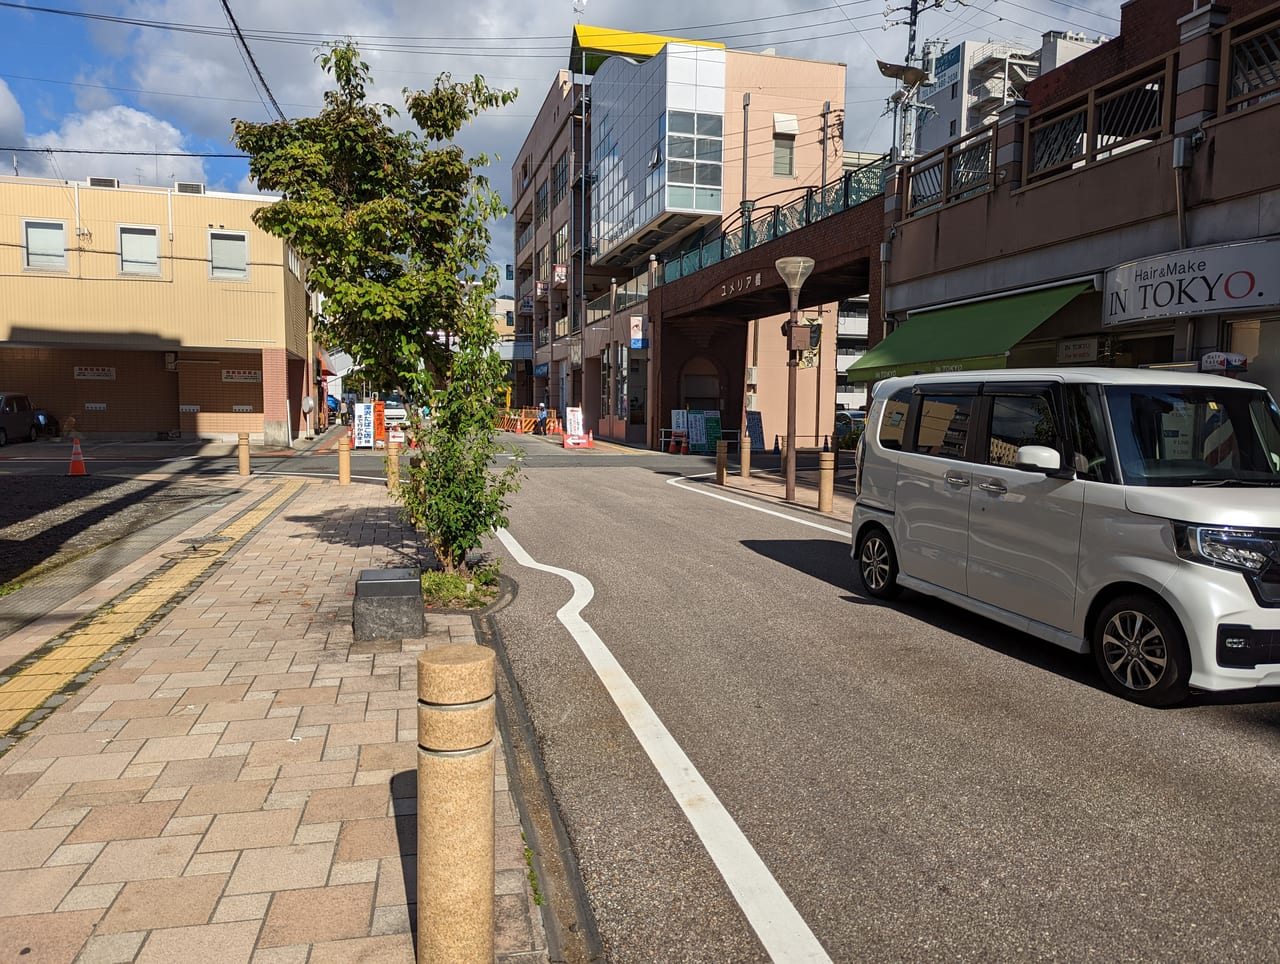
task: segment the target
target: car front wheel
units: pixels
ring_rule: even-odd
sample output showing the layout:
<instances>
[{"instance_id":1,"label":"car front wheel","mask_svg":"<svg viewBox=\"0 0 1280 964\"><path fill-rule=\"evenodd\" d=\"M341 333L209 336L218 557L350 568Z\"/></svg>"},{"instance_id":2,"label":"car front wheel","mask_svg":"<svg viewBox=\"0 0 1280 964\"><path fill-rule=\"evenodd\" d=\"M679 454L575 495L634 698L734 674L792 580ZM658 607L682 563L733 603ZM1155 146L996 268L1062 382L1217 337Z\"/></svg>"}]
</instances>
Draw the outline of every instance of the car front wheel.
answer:
<instances>
[{"instance_id":1,"label":"car front wheel","mask_svg":"<svg viewBox=\"0 0 1280 964\"><path fill-rule=\"evenodd\" d=\"M3 447L7 442L7 436L6 432L2 429L0 429L0 447Z\"/></svg>"},{"instance_id":2,"label":"car front wheel","mask_svg":"<svg viewBox=\"0 0 1280 964\"><path fill-rule=\"evenodd\" d=\"M1190 658L1185 635L1177 619L1164 604L1149 596L1134 595L1117 598L1103 609L1094 625L1092 644L1093 654L1100 673L1108 687L1119 695L1143 705L1157 707L1173 705L1185 699L1189 690Z\"/></svg>"},{"instance_id":3,"label":"car front wheel","mask_svg":"<svg viewBox=\"0 0 1280 964\"><path fill-rule=\"evenodd\" d=\"M33 425L30 429L28 435L28 441L33 443L37 441L38 436L38 432L37 427Z\"/></svg>"},{"instance_id":4,"label":"car front wheel","mask_svg":"<svg viewBox=\"0 0 1280 964\"><path fill-rule=\"evenodd\" d=\"M887 532L882 528L876 526L867 530L861 538L858 549L858 570L862 585L867 594L878 599L893 599L901 593L901 586L897 583L898 567L894 550Z\"/></svg>"}]
</instances>

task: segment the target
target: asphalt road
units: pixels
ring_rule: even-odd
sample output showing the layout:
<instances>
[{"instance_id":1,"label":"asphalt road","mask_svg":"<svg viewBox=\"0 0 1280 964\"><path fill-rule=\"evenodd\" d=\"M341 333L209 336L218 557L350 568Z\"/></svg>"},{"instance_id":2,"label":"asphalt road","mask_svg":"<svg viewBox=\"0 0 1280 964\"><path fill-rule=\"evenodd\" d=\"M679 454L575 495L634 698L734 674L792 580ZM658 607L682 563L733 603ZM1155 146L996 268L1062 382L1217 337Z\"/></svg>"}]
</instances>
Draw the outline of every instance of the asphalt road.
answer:
<instances>
[{"instance_id":1,"label":"asphalt road","mask_svg":"<svg viewBox=\"0 0 1280 964\"><path fill-rule=\"evenodd\" d=\"M828 956L841 961L962 960L1274 960L1280 827L1270 810L1280 784L1280 705L1275 692L1202 700L1162 712L1131 705L1102 691L1087 661L940 603L913 597L885 607L855 593L843 526L830 533L672 484L674 463L650 455L623 465L564 464L528 444L531 452L509 531L537 563L573 570L591 581L595 595L583 614L727 811ZM519 591L496 619L532 721L610 961L763 961L772 920L748 917L557 611L572 595L565 578L522 565L494 543Z\"/></svg>"}]
</instances>

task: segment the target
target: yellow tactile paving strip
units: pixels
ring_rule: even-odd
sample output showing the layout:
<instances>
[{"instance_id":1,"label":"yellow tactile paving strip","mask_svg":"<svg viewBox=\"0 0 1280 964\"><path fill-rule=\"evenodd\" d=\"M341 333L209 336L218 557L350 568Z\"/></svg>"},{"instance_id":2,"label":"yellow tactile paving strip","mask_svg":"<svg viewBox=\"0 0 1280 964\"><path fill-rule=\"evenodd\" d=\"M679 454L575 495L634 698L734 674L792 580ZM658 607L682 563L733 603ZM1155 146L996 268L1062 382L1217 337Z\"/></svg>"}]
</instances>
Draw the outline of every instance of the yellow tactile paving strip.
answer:
<instances>
[{"instance_id":1,"label":"yellow tactile paving strip","mask_svg":"<svg viewBox=\"0 0 1280 964\"><path fill-rule=\"evenodd\" d=\"M200 551L158 571L93 616L61 644L48 650L47 654L0 685L0 737L9 732L53 696L59 693L114 647L134 636L142 625L220 560L229 551L309 483L301 479L278 484L273 493L214 533Z\"/></svg>"}]
</instances>

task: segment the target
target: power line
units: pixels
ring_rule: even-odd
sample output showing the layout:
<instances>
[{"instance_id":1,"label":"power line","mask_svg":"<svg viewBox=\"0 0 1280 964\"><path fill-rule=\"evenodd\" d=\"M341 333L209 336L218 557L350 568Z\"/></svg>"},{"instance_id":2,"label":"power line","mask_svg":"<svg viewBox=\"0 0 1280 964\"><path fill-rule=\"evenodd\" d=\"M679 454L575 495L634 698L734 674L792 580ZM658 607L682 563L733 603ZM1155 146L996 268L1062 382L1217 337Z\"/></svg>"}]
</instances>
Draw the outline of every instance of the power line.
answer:
<instances>
[{"instance_id":1,"label":"power line","mask_svg":"<svg viewBox=\"0 0 1280 964\"><path fill-rule=\"evenodd\" d=\"M243 35L231 9L228 0L222 0L222 7L236 37L238 49L242 50L242 58L247 57L252 70L275 111L280 122L286 120L285 116L269 87Z\"/></svg>"},{"instance_id":2,"label":"power line","mask_svg":"<svg viewBox=\"0 0 1280 964\"><path fill-rule=\"evenodd\" d=\"M220 159L248 159L248 155L234 153L138 151L120 150L96 150L45 147L32 148L26 147L2 146L0 152L18 152L27 153L126 156L211 158Z\"/></svg>"}]
</instances>

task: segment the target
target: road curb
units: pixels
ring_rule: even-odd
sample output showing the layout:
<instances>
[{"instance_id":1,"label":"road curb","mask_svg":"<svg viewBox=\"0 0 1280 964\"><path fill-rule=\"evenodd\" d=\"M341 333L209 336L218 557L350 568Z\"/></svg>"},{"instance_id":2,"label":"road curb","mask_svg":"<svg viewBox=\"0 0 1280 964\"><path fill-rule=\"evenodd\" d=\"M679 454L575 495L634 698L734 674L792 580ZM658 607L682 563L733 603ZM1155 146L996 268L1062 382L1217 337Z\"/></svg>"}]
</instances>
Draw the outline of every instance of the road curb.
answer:
<instances>
[{"instance_id":1,"label":"road curb","mask_svg":"<svg viewBox=\"0 0 1280 964\"><path fill-rule=\"evenodd\" d=\"M588 901L579 866L553 794L537 744L536 734L514 675L493 613L514 598L517 584L507 576L500 576L500 598L471 617L477 640L495 651L499 665L497 716L503 742L511 793L518 811L543 901L541 908L549 960L569 964L588 964L606 960L593 912Z\"/></svg>"}]
</instances>

